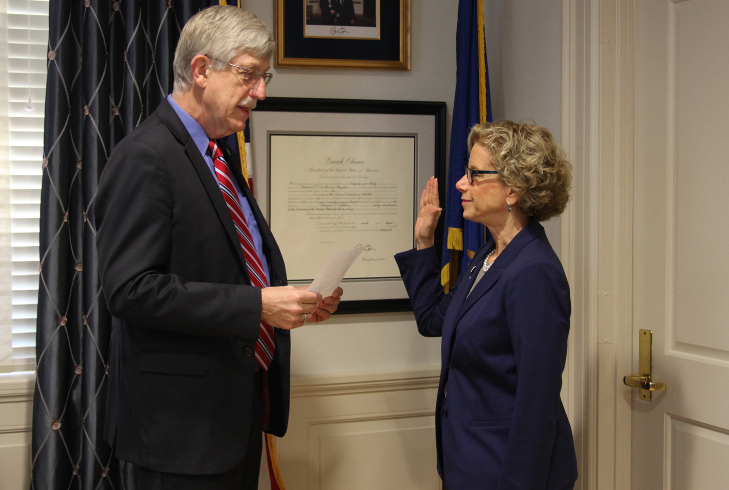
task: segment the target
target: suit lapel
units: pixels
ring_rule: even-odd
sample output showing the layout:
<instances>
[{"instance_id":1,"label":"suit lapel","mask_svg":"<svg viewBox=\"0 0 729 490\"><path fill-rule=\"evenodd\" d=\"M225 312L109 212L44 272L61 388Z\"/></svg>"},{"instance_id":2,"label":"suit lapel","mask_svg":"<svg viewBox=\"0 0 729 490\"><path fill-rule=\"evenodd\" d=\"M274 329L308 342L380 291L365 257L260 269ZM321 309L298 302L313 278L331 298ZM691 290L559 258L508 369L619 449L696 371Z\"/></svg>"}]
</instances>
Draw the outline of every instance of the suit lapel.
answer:
<instances>
[{"instance_id":1,"label":"suit lapel","mask_svg":"<svg viewBox=\"0 0 729 490\"><path fill-rule=\"evenodd\" d=\"M532 219L527 224L514 238L496 259L492 265L462 304L458 310L457 316L454 320L456 324L470 308L497 283L501 277L518 256L526 245L533 240L541 236L545 235L543 227L536 220ZM484 247L479 255L479 260L474 259L473 263L482 263L485 257L487 247Z\"/></svg>"},{"instance_id":2,"label":"suit lapel","mask_svg":"<svg viewBox=\"0 0 729 490\"><path fill-rule=\"evenodd\" d=\"M469 274L460 280L458 287L449 308L443 323L442 342L444 346L447 345L448 349L442 353L442 371L441 380L446 379L448 367L455 337L457 323L461 315L462 307L468 293L477 277L477 268L472 266L461 274ZM481 263L487 252L493 248L493 242L489 241L477 253L471 263L472 264Z\"/></svg>"},{"instance_id":3,"label":"suit lapel","mask_svg":"<svg viewBox=\"0 0 729 490\"><path fill-rule=\"evenodd\" d=\"M248 273L240 243L229 212L217 183L194 141L168 101L165 99L156 111L158 115L184 147L185 152L202 183L213 205L221 224L225 229L229 239L236 250L239 263L248 279Z\"/></svg>"}]
</instances>

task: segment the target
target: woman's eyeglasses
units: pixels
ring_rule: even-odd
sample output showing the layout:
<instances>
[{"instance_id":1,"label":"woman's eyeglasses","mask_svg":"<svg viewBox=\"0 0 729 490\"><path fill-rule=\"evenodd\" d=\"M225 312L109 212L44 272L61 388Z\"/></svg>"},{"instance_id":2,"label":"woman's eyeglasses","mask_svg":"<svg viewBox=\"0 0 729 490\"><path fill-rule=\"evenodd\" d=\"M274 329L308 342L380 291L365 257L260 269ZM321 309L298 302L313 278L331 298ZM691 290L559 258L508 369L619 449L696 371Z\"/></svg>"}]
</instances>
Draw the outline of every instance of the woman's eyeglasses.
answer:
<instances>
[{"instance_id":1,"label":"woman's eyeglasses","mask_svg":"<svg viewBox=\"0 0 729 490\"><path fill-rule=\"evenodd\" d=\"M467 165L463 167L469 184L473 184L473 175L498 174L498 171L482 170L471 169Z\"/></svg>"}]
</instances>

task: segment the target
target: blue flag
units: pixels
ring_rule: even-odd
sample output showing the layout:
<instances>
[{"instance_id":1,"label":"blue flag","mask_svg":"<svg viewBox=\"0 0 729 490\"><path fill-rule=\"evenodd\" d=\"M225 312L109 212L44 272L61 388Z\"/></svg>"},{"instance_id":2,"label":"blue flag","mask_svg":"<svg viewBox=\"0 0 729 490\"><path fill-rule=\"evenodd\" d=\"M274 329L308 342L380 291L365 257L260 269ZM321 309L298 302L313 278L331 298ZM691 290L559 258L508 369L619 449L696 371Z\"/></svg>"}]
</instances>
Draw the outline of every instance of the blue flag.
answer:
<instances>
[{"instance_id":1,"label":"blue flag","mask_svg":"<svg viewBox=\"0 0 729 490\"><path fill-rule=\"evenodd\" d=\"M460 0L458 10L457 37L456 54L457 58L456 87L453 109L448 176L446 191L445 216L445 237L443 245L441 281L447 293L451 276L455 277L466 268L470 260L484 243L485 233L484 226L464 219L460 192L454 187L462 177L469 158L467 140L471 128L481 122L492 121L490 93L485 42L483 7L483 0ZM461 252L452 255L451 251Z\"/></svg>"}]
</instances>

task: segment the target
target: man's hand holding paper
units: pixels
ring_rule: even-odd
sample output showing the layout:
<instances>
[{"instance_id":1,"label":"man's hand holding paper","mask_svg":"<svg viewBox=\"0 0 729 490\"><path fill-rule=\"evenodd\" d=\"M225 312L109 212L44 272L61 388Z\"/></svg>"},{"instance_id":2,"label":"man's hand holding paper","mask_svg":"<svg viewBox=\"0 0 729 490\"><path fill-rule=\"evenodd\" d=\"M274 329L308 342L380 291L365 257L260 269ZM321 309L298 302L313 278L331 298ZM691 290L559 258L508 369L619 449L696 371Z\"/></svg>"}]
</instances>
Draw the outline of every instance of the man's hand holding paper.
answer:
<instances>
[{"instance_id":1,"label":"man's hand holding paper","mask_svg":"<svg viewBox=\"0 0 729 490\"><path fill-rule=\"evenodd\" d=\"M322 267L314 280L310 286L299 288L306 291L323 295L332 292L331 295L324 297L317 303L317 307L311 315L308 315L307 323L314 323L326 320L333 314L340 302L343 291L339 285L347 271L351 266L363 250L363 247L359 246L351 250L339 251L331 251L327 257Z\"/></svg>"},{"instance_id":2,"label":"man's hand holding paper","mask_svg":"<svg viewBox=\"0 0 729 490\"><path fill-rule=\"evenodd\" d=\"M341 287L337 287L331 295L323 298L317 304L315 311L310 315L309 315L306 323L317 323L329 319L337 308L340 302L343 291ZM308 290L305 286L299 289Z\"/></svg>"}]
</instances>

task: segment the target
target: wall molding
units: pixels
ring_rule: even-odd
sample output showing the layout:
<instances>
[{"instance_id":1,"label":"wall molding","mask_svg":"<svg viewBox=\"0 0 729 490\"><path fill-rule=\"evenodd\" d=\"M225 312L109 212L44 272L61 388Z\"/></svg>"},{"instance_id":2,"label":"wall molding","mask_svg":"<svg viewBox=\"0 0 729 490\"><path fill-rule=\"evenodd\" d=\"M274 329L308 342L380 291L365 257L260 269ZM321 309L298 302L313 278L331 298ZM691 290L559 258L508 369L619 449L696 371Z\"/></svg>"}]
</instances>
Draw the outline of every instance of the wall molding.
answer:
<instances>
[{"instance_id":1,"label":"wall molding","mask_svg":"<svg viewBox=\"0 0 729 490\"><path fill-rule=\"evenodd\" d=\"M19 398L28 399L32 402L34 392L36 376L34 372L16 372L14 373L0 374L0 403L8 401L18 401L12 398Z\"/></svg>"},{"instance_id":2,"label":"wall molding","mask_svg":"<svg viewBox=\"0 0 729 490\"><path fill-rule=\"evenodd\" d=\"M0 435L8 434L27 433L31 433L33 428L29 427L18 427L20 428L12 429L0 429Z\"/></svg>"},{"instance_id":3,"label":"wall molding","mask_svg":"<svg viewBox=\"0 0 729 490\"><path fill-rule=\"evenodd\" d=\"M634 0L563 0L563 136L565 148L575 166L573 199L563 220L563 261L573 293L572 335L570 340L567 403L574 430L580 476L576 490L621 490L630 488L631 417L630 396L626 397L620 380L631 369L632 335L632 178L633 136L633 45Z\"/></svg>"},{"instance_id":4,"label":"wall molding","mask_svg":"<svg viewBox=\"0 0 729 490\"><path fill-rule=\"evenodd\" d=\"M292 376L291 385L291 398L298 398L316 396L345 395L434 388L438 387L440 372L440 366L425 366L425 367L370 371L344 374L332 373L302 376Z\"/></svg>"},{"instance_id":5,"label":"wall molding","mask_svg":"<svg viewBox=\"0 0 729 490\"><path fill-rule=\"evenodd\" d=\"M404 411L376 413L365 415L339 416L314 419L307 420L307 426L326 425L344 423L364 422L405 419L428 417L433 419L435 408L431 410L408 410Z\"/></svg>"},{"instance_id":6,"label":"wall molding","mask_svg":"<svg viewBox=\"0 0 729 490\"><path fill-rule=\"evenodd\" d=\"M597 141L594 118L596 113L595 91L597 86L595 56L595 16L596 0L562 0L563 21L562 72L562 144L574 166L572 199L562 218L562 260L572 292L572 318L565 383L567 387L565 405L572 424L578 462L578 479L575 490L595 490L597 469L597 347L595 339L595 311L591 297L595 289L593 268L589 264L594 253L596 226L594 203L595 184L591 179Z\"/></svg>"},{"instance_id":7,"label":"wall molding","mask_svg":"<svg viewBox=\"0 0 729 490\"><path fill-rule=\"evenodd\" d=\"M28 402L32 403L34 397L32 391L30 392L23 391L23 392L7 394L0 394L0 404L13 403L19 403Z\"/></svg>"}]
</instances>

